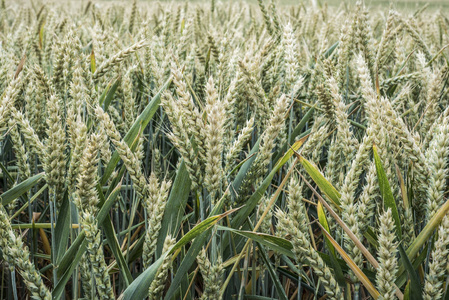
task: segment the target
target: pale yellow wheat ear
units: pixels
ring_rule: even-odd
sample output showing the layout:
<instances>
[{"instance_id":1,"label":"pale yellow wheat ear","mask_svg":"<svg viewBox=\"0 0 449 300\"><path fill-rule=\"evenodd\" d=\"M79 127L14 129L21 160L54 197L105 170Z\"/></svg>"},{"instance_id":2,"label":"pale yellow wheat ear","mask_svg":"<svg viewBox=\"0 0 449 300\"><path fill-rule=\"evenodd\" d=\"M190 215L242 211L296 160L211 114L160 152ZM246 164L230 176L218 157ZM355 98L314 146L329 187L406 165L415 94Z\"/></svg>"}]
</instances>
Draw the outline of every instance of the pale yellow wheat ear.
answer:
<instances>
[{"instance_id":1,"label":"pale yellow wheat ear","mask_svg":"<svg viewBox=\"0 0 449 300\"><path fill-rule=\"evenodd\" d=\"M37 299L43 299L48 300L52 298L51 293L44 283L41 275L38 271L35 266L30 260L30 253L27 246L23 242L21 237L16 235L12 229L11 224L4 208L5 207L0 207L1 230L0 237L0 246L2 247L6 262L7 262L10 270L17 268L25 280L27 287L30 291L33 297Z\"/></svg>"},{"instance_id":2,"label":"pale yellow wheat ear","mask_svg":"<svg viewBox=\"0 0 449 300\"><path fill-rule=\"evenodd\" d=\"M164 180L160 183L159 181L154 173L151 173L149 180L148 191L148 198L144 199L144 204L148 220L146 233L142 256L143 262L146 267L150 266L153 260L152 257L156 249L158 235L161 228L164 211L167 200L171 182Z\"/></svg>"},{"instance_id":3,"label":"pale yellow wheat ear","mask_svg":"<svg viewBox=\"0 0 449 300\"><path fill-rule=\"evenodd\" d=\"M334 277L329 269L313 247L311 246L310 239L307 232L302 232L299 228L295 227L295 224L290 217L280 210L278 210L276 214L279 221L280 230L292 236L292 243L294 252L297 259L301 259L302 262L310 264L314 270L321 279L326 290L327 295L332 299L339 299L343 296Z\"/></svg>"},{"instance_id":4,"label":"pale yellow wheat ear","mask_svg":"<svg viewBox=\"0 0 449 300\"><path fill-rule=\"evenodd\" d=\"M394 284L392 284L393 280L396 276L398 262L397 261L397 243L394 232L394 223L390 209L382 214L379 220L380 221L379 228L379 246L378 253L379 267L377 271L376 280L378 290L382 297L386 299L394 298L395 288Z\"/></svg>"}]
</instances>

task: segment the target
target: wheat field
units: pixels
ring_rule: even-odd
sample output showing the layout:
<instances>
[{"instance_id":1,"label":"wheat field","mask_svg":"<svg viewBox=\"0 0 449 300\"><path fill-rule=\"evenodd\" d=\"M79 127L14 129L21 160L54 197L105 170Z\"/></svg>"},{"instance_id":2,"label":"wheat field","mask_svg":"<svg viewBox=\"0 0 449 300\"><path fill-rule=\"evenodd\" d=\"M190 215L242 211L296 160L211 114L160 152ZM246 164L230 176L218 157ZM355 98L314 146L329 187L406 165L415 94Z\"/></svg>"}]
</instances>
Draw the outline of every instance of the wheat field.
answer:
<instances>
[{"instance_id":1,"label":"wheat field","mask_svg":"<svg viewBox=\"0 0 449 300\"><path fill-rule=\"evenodd\" d=\"M448 166L449 152L449 12L444 5L419 5L405 10L399 5L364 3L328 5L322 1L301 2L253 1L135 2L79 1L52 3L39 0L20 2L1 0L0 5L0 220L1 278L0 299L165 299L236 299L241 300L296 299L449 299L449 235Z\"/></svg>"}]
</instances>

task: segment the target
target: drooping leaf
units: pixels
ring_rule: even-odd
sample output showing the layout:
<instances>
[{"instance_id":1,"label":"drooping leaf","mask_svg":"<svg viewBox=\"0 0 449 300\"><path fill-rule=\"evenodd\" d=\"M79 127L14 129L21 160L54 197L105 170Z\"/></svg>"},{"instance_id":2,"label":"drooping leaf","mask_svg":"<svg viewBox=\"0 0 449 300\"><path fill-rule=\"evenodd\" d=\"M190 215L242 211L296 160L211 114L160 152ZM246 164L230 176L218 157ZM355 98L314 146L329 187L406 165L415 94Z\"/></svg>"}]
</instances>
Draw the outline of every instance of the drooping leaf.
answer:
<instances>
[{"instance_id":1,"label":"drooping leaf","mask_svg":"<svg viewBox=\"0 0 449 300\"><path fill-rule=\"evenodd\" d=\"M340 208L340 201L341 195L336 189L323 175L313 164L303 157L297 154L300 162L303 166L306 171L324 194L333 202L336 207Z\"/></svg>"},{"instance_id":2,"label":"drooping leaf","mask_svg":"<svg viewBox=\"0 0 449 300\"><path fill-rule=\"evenodd\" d=\"M406 252L408 257L414 257L418 254L419 250L431 237L436 228L438 227L444 217L449 211L449 200L447 200L439 209L434 215L431 219L426 225L417 237L412 243L409 247Z\"/></svg>"},{"instance_id":3,"label":"drooping leaf","mask_svg":"<svg viewBox=\"0 0 449 300\"><path fill-rule=\"evenodd\" d=\"M377 299L380 295L376 288L375 287L372 283L357 265L332 237L324 228L320 225L324 233L333 245L342 258L343 258L348 265L360 281L366 288L367 290L374 299Z\"/></svg>"},{"instance_id":4,"label":"drooping leaf","mask_svg":"<svg viewBox=\"0 0 449 300\"><path fill-rule=\"evenodd\" d=\"M293 246L288 240L270 235L262 233L249 231L245 231L231 228L222 226L218 226L217 229L221 230L230 231L237 234L247 238L256 241L265 246L271 248L269 249L275 250L291 258L295 257L292 251Z\"/></svg>"},{"instance_id":5,"label":"drooping leaf","mask_svg":"<svg viewBox=\"0 0 449 300\"><path fill-rule=\"evenodd\" d=\"M167 300L172 298L176 292L184 278L185 274L188 272L199 252L203 248L205 243L207 239L207 234L202 234L196 238L190 246L188 250L180 264L174 277L170 287L168 290L164 299ZM216 216L222 208L224 204L224 196L220 200L212 210L209 215L209 217Z\"/></svg>"},{"instance_id":6,"label":"drooping leaf","mask_svg":"<svg viewBox=\"0 0 449 300\"><path fill-rule=\"evenodd\" d=\"M149 287L160 265L163 261L167 255L173 254L174 252L182 247L192 240L202 235L203 235L223 218L237 210L238 209L234 209L224 213L220 215L211 216L198 224L183 236L170 250L165 253L163 253L161 257L148 268L133 281L124 291L121 299L126 300L139 299L143 299L147 297Z\"/></svg>"},{"instance_id":7,"label":"drooping leaf","mask_svg":"<svg viewBox=\"0 0 449 300\"><path fill-rule=\"evenodd\" d=\"M266 190L269 186L274 176L279 170L291 157L294 153L294 151L298 150L302 145L305 142L306 138L303 138L295 143L284 155L275 165L272 170L259 187L256 191L249 199L246 203L244 207L239 212L231 221L231 228L239 228L246 219L251 213L257 205L262 197ZM226 237L224 240L226 241Z\"/></svg>"},{"instance_id":8,"label":"drooping leaf","mask_svg":"<svg viewBox=\"0 0 449 300\"><path fill-rule=\"evenodd\" d=\"M5 192L0 196L3 207L4 206L10 203L21 196L27 192L34 186L44 177L44 173L40 173L38 174L33 176L27 179Z\"/></svg>"}]
</instances>

